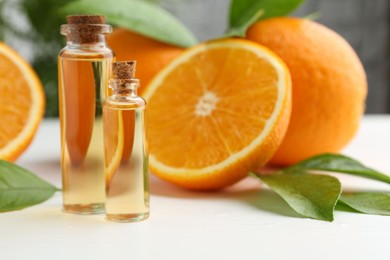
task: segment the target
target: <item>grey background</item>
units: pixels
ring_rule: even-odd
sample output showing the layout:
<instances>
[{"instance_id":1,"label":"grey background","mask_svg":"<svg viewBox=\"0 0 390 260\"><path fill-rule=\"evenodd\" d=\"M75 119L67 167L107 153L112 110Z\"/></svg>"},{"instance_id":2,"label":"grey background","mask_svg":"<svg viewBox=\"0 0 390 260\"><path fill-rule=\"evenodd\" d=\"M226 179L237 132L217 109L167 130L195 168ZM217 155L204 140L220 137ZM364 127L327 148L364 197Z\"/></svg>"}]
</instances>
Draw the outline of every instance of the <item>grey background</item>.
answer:
<instances>
[{"instance_id":1,"label":"grey background","mask_svg":"<svg viewBox=\"0 0 390 260\"><path fill-rule=\"evenodd\" d=\"M390 0L307 0L293 15L302 17L318 11L319 16L318 21L333 29L344 37L352 46L358 54L363 63L368 77L369 91L367 103L366 113L390 113L390 10ZM228 0L159 0L160 4L166 9L172 13L191 29L200 40L206 40L218 36L226 30L228 13L230 1Z\"/></svg>"}]
</instances>

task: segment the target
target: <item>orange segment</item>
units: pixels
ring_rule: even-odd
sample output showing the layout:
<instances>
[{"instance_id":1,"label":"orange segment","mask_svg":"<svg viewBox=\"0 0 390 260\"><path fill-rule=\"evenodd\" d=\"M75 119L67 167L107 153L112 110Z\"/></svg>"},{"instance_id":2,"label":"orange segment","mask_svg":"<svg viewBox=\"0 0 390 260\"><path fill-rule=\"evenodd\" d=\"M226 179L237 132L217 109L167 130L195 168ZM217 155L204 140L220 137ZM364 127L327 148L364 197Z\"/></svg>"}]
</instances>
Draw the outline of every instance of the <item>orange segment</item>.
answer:
<instances>
[{"instance_id":1,"label":"orange segment","mask_svg":"<svg viewBox=\"0 0 390 260\"><path fill-rule=\"evenodd\" d=\"M28 146L31 142L35 134L44 113L45 103L45 98L42 86L37 76L29 64L13 50L4 44L0 42L0 116L1 120L0 129L0 159L11 160L15 160Z\"/></svg>"},{"instance_id":2,"label":"orange segment","mask_svg":"<svg viewBox=\"0 0 390 260\"><path fill-rule=\"evenodd\" d=\"M291 100L290 96L291 86L289 73L285 65L275 54L263 47L245 40L230 39L206 43L191 48L165 68L149 85L144 95L148 102L148 132L150 151L150 165L152 172L164 179L184 187L195 189L218 189L231 184L246 176L248 171L266 163L276 150L286 130L290 113Z\"/></svg>"}]
</instances>

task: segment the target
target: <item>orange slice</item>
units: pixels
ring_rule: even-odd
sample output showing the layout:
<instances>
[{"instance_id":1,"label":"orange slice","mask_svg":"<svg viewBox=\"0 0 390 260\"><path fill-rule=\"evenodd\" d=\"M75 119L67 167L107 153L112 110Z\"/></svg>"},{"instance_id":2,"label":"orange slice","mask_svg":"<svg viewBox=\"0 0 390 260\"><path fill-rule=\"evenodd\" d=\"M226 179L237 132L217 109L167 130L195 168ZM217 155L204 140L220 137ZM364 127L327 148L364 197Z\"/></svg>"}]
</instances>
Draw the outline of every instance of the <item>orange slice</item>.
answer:
<instances>
[{"instance_id":1,"label":"orange slice","mask_svg":"<svg viewBox=\"0 0 390 260\"><path fill-rule=\"evenodd\" d=\"M42 86L40 81L36 74L28 63L13 50L11 48L0 42L0 118L1 122L0 127L0 159L12 161L17 159L28 146L31 142L36 132L40 122L44 114L45 104L45 98Z\"/></svg>"},{"instance_id":2,"label":"orange slice","mask_svg":"<svg viewBox=\"0 0 390 260\"><path fill-rule=\"evenodd\" d=\"M289 72L284 63L273 53L260 45L239 39L226 39L200 44L186 51L155 77L143 94L148 102L148 131L150 154L150 170L158 176L180 186L193 189L206 190L223 188L247 176L248 171L264 165L276 150L286 132L291 108L291 85Z\"/></svg>"}]
</instances>

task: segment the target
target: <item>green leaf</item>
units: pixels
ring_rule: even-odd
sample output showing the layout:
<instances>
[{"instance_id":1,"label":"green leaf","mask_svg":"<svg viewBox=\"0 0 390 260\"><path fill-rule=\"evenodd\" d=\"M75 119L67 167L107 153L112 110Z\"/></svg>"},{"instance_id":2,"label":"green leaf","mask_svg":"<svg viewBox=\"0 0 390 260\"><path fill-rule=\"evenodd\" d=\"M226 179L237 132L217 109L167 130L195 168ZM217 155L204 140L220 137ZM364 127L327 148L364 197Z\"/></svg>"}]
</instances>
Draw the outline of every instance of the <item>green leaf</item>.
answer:
<instances>
[{"instance_id":1,"label":"green leaf","mask_svg":"<svg viewBox=\"0 0 390 260\"><path fill-rule=\"evenodd\" d=\"M61 13L68 14L82 13L91 14L101 14L106 16L108 22L114 25L126 28L139 33L164 42L180 46L187 47L197 43L195 36L180 22L172 15L157 5L150 2L130 0L118 0L114 1L110 0L77 0L79 1L72 2L61 9Z\"/></svg>"},{"instance_id":2,"label":"green leaf","mask_svg":"<svg viewBox=\"0 0 390 260\"><path fill-rule=\"evenodd\" d=\"M341 185L337 178L328 175L306 174L303 172L297 172L285 173L278 173L270 175L256 175L251 173L262 181L270 188L277 193L298 213L304 216L320 220L329 221L333 221L333 214L335 206L341 194Z\"/></svg>"},{"instance_id":3,"label":"green leaf","mask_svg":"<svg viewBox=\"0 0 390 260\"><path fill-rule=\"evenodd\" d=\"M339 199L336 205L335 210L340 211L348 212L353 213L358 213L360 212L356 210L344 203L343 202L341 199Z\"/></svg>"},{"instance_id":4,"label":"green leaf","mask_svg":"<svg viewBox=\"0 0 390 260\"><path fill-rule=\"evenodd\" d=\"M244 37L248 27L260 19L264 19L277 16L282 16L287 15L300 5L304 0L232 0L230 8L229 24L229 28L225 36L237 36Z\"/></svg>"},{"instance_id":5,"label":"green leaf","mask_svg":"<svg viewBox=\"0 0 390 260\"><path fill-rule=\"evenodd\" d=\"M38 204L45 201L51 197L58 189L49 183L36 176L30 172L14 164L1 160L0 161L0 212L17 210Z\"/></svg>"},{"instance_id":6,"label":"green leaf","mask_svg":"<svg viewBox=\"0 0 390 260\"><path fill-rule=\"evenodd\" d=\"M227 32L224 35L224 37L233 37L237 36L240 37L244 37L246 34L247 29L254 23L260 19L264 14L264 10L262 9L258 9L257 12L248 17L248 19L247 20L243 20L242 23L241 23L237 25L231 25Z\"/></svg>"},{"instance_id":7,"label":"green leaf","mask_svg":"<svg viewBox=\"0 0 390 260\"><path fill-rule=\"evenodd\" d=\"M390 194L381 192L355 192L353 193L343 193L340 198L340 203L345 204L353 209L362 213L378 215L390 215Z\"/></svg>"},{"instance_id":8,"label":"green leaf","mask_svg":"<svg viewBox=\"0 0 390 260\"><path fill-rule=\"evenodd\" d=\"M384 174L366 166L355 160L346 156L337 154L324 154L316 156L310 158L290 167L283 169L284 172L293 171L291 172L306 170L315 170L333 172L343 173L358 176L375 180L383 182L390 184L390 176Z\"/></svg>"}]
</instances>

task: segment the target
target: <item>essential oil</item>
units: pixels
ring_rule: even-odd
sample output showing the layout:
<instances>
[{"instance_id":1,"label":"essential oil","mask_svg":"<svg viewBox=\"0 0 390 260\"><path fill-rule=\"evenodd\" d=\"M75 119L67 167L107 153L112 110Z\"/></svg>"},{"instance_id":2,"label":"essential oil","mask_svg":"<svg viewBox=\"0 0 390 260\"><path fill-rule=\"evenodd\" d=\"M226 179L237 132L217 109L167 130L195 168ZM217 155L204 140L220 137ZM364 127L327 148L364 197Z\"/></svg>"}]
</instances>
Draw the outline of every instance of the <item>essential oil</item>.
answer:
<instances>
[{"instance_id":1,"label":"essential oil","mask_svg":"<svg viewBox=\"0 0 390 260\"><path fill-rule=\"evenodd\" d=\"M113 69L114 79L110 81L110 87L112 90L112 95L106 100L103 110L105 158L106 194L106 216L108 220L123 222L128 222L139 221L145 219L149 216L149 187L148 164L148 157L145 127L145 111L146 103L141 97L137 96L137 89L139 85L139 80L134 78L135 65L135 61L117 62L113 64Z\"/></svg>"},{"instance_id":2,"label":"essential oil","mask_svg":"<svg viewBox=\"0 0 390 260\"><path fill-rule=\"evenodd\" d=\"M106 46L105 35L111 32L111 26L107 25L103 16L91 15L67 16L68 24L61 26L61 34L66 35L67 41L66 47L61 50L58 57L59 75L59 107L61 127L61 157L63 192L63 207L66 212L85 214L91 214L104 212L105 191L104 176L104 153L102 121L102 106L107 94L106 86L111 75L111 65L115 54Z\"/></svg>"}]
</instances>

